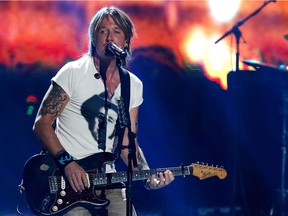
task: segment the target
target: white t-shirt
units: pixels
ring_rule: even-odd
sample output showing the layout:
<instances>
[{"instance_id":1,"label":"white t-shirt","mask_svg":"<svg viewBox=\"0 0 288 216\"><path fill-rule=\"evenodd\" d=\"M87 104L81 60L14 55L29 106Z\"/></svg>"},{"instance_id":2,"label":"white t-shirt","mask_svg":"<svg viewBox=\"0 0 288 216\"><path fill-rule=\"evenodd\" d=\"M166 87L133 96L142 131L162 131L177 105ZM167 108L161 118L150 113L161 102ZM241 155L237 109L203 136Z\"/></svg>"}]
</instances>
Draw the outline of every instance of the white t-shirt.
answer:
<instances>
[{"instance_id":1,"label":"white t-shirt","mask_svg":"<svg viewBox=\"0 0 288 216\"><path fill-rule=\"evenodd\" d=\"M86 55L75 61L70 62L63 66L52 80L58 84L69 95L70 99L66 107L58 118L57 123L56 132L60 142L68 153L72 155L76 159L81 159L96 153L103 152L112 152L113 148L118 108L118 101L120 100L121 90L121 83L117 88L113 96L109 100L108 98L109 108L106 113L107 119L107 127L103 128L101 125L101 119L105 118L105 95L103 79L97 79L93 76L98 72L95 67L91 56ZM143 101L143 86L141 81L133 74L129 72L130 78L130 109L139 106ZM106 145L99 146L99 134L101 130L106 134Z\"/></svg>"}]
</instances>

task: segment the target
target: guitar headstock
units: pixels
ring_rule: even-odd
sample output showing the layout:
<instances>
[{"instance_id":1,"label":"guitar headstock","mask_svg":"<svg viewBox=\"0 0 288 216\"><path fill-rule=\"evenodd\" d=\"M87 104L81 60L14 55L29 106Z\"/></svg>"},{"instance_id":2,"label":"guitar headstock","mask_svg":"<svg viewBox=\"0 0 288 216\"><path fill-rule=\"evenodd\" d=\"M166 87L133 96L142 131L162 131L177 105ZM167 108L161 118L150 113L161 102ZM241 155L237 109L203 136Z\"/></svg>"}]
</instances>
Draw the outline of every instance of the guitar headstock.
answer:
<instances>
[{"instance_id":1,"label":"guitar headstock","mask_svg":"<svg viewBox=\"0 0 288 216\"><path fill-rule=\"evenodd\" d=\"M227 174L226 170L224 168L216 166L211 166L203 164L197 163L192 163L193 171L193 175L197 177L201 180L215 176L216 176L220 179L222 179L226 178Z\"/></svg>"}]
</instances>

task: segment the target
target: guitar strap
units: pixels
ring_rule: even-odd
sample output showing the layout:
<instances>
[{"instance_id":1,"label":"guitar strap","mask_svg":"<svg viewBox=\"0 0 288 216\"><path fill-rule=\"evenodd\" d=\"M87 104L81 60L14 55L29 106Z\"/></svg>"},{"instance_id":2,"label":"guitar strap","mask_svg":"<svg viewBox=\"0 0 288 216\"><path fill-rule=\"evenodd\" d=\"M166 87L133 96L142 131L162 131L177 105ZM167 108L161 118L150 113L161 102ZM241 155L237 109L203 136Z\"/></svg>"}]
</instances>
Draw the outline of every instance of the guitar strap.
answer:
<instances>
[{"instance_id":1,"label":"guitar strap","mask_svg":"<svg viewBox=\"0 0 288 216\"><path fill-rule=\"evenodd\" d=\"M118 141L116 149L117 155L117 159L121 153L121 151L123 148L122 143L123 145L123 140L125 129L126 128L128 128L129 132L131 132L131 124L129 111L130 99L130 78L129 74L127 70L120 66L119 67L120 78L121 86L121 98L119 102L118 113L117 131L116 135L118 135ZM129 142L132 141L129 137ZM134 137L133 140L134 142Z\"/></svg>"}]
</instances>

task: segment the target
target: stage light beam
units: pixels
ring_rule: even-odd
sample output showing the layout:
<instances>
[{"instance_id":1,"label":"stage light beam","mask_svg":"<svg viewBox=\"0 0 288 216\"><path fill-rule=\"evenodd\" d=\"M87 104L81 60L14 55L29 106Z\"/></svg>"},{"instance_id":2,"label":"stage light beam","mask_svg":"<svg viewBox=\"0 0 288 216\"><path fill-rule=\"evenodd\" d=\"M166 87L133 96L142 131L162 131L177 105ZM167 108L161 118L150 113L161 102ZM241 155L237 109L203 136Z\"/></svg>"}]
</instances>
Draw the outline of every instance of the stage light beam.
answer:
<instances>
[{"instance_id":1,"label":"stage light beam","mask_svg":"<svg viewBox=\"0 0 288 216\"><path fill-rule=\"evenodd\" d=\"M208 2L212 17L216 20L215 21L222 23L225 23L231 21L236 14L237 14L239 7L241 3L241 0L216 0L218 1L213 0L209 0Z\"/></svg>"}]
</instances>

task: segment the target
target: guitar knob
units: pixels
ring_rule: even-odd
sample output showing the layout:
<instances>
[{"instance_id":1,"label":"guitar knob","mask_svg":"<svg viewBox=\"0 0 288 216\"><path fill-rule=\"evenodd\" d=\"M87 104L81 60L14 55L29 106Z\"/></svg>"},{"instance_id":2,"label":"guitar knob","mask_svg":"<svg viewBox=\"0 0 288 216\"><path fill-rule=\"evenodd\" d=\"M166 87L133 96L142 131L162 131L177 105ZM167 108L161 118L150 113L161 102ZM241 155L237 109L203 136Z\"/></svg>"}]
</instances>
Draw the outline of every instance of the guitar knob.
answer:
<instances>
[{"instance_id":1,"label":"guitar knob","mask_svg":"<svg viewBox=\"0 0 288 216\"><path fill-rule=\"evenodd\" d=\"M63 198L66 194L66 193L63 189L60 193L60 194Z\"/></svg>"},{"instance_id":2,"label":"guitar knob","mask_svg":"<svg viewBox=\"0 0 288 216\"><path fill-rule=\"evenodd\" d=\"M58 212L58 207L57 206L53 206L52 209L52 211L56 212L57 210Z\"/></svg>"},{"instance_id":3,"label":"guitar knob","mask_svg":"<svg viewBox=\"0 0 288 216\"><path fill-rule=\"evenodd\" d=\"M57 202L57 203L61 205L63 202L63 200L62 199L58 199Z\"/></svg>"}]
</instances>

